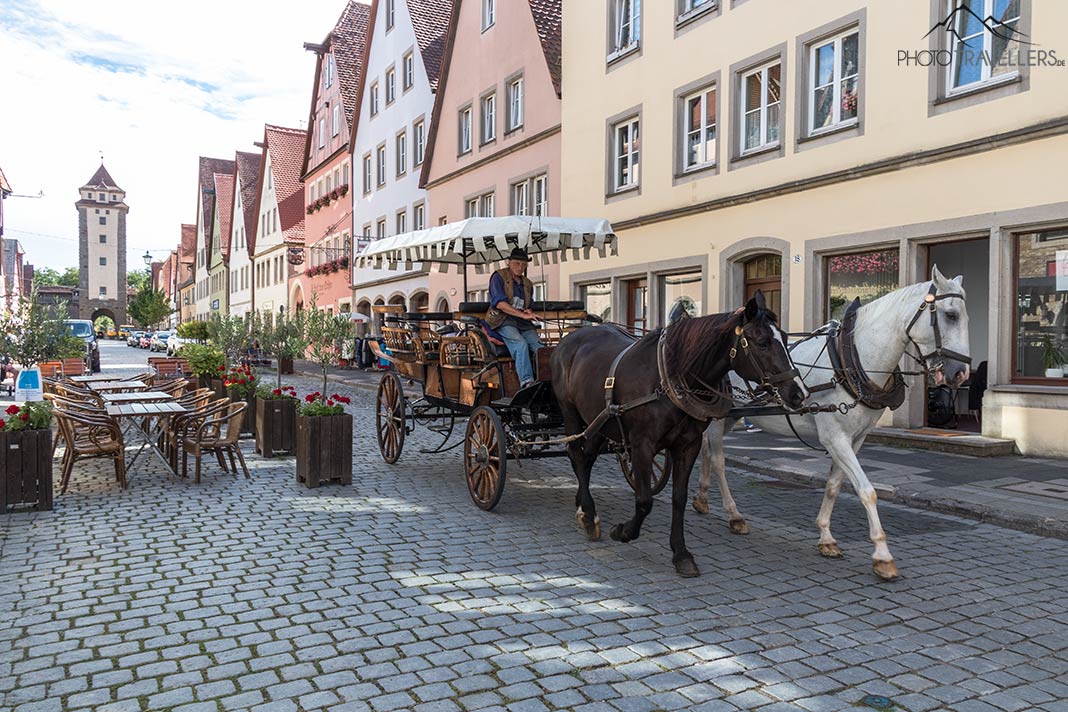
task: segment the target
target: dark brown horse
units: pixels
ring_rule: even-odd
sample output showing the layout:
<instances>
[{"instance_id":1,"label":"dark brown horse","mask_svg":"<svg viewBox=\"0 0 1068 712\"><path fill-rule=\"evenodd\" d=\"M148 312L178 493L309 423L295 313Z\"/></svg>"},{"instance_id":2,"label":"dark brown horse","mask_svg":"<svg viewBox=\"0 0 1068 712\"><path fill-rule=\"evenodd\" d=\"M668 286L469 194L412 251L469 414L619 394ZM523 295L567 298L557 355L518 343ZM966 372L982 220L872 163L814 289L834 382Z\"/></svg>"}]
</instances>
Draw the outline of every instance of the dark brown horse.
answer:
<instances>
[{"instance_id":1,"label":"dark brown horse","mask_svg":"<svg viewBox=\"0 0 1068 712\"><path fill-rule=\"evenodd\" d=\"M588 538L600 538L599 522L589 487L591 468L608 440L624 446L629 454L635 486L635 514L630 520L612 527L611 538L626 543L639 537L641 525L653 506L650 479L655 453L668 452L672 478L672 525L670 541L676 570L682 576L697 576L699 571L685 544L683 529L690 473L701 447L702 435L712 418L725 416L731 400L723 380L730 370L776 394L784 404L795 409L804 401L805 393L776 324L775 315L768 310L759 290L742 311L681 320L664 330L654 330L635 343L632 338L611 325L584 327L562 339L551 358L553 386L569 435L582 433L606 407L606 380L619 353L631 346L616 367L612 401L623 406L623 412L604 421L602 428L568 444L568 454L579 483L576 500ZM656 398L627 409L650 396Z\"/></svg>"}]
</instances>

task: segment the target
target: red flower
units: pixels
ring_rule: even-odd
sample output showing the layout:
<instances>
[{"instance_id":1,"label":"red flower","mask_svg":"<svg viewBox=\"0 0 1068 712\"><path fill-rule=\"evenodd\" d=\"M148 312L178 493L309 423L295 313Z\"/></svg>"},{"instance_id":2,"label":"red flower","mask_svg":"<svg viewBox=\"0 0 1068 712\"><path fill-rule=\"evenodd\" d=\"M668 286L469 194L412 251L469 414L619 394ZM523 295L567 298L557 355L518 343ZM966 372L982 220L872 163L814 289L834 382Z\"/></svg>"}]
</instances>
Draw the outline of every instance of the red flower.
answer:
<instances>
[{"instance_id":1,"label":"red flower","mask_svg":"<svg viewBox=\"0 0 1068 712\"><path fill-rule=\"evenodd\" d=\"M239 379L238 384L240 385L244 385L246 384L246 380L243 378L241 379Z\"/></svg>"},{"instance_id":2,"label":"red flower","mask_svg":"<svg viewBox=\"0 0 1068 712\"><path fill-rule=\"evenodd\" d=\"M19 415L20 419L24 422L28 421L29 417L29 413L28 412L24 412Z\"/></svg>"},{"instance_id":3,"label":"red flower","mask_svg":"<svg viewBox=\"0 0 1068 712\"><path fill-rule=\"evenodd\" d=\"M7 415L14 415L18 414L20 409L18 405L12 404L6 410Z\"/></svg>"},{"instance_id":4,"label":"red flower","mask_svg":"<svg viewBox=\"0 0 1068 712\"><path fill-rule=\"evenodd\" d=\"M283 394L282 393L281 389L275 388L277 389L273 389L272 393L277 396L281 396Z\"/></svg>"},{"instance_id":5,"label":"red flower","mask_svg":"<svg viewBox=\"0 0 1068 712\"><path fill-rule=\"evenodd\" d=\"M334 406L334 402L332 399L328 399L327 402L327 406L331 406L330 407Z\"/></svg>"},{"instance_id":6,"label":"red flower","mask_svg":"<svg viewBox=\"0 0 1068 712\"><path fill-rule=\"evenodd\" d=\"M315 399L314 395L310 394L309 394L305 396L305 398L306 402L311 403L315 400Z\"/></svg>"},{"instance_id":7,"label":"red flower","mask_svg":"<svg viewBox=\"0 0 1068 712\"><path fill-rule=\"evenodd\" d=\"M4 420L2 419L0 419L0 430L3 430L6 424Z\"/></svg>"},{"instance_id":8,"label":"red flower","mask_svg":"<svg viewBox=\"0 0 1068 712\"><path fill-rule=\"evenodd\" d=\"M226 370L225 367L226 366L221 366L216 369L220 372L224 372Z\"/></svg>"}]
</instances>

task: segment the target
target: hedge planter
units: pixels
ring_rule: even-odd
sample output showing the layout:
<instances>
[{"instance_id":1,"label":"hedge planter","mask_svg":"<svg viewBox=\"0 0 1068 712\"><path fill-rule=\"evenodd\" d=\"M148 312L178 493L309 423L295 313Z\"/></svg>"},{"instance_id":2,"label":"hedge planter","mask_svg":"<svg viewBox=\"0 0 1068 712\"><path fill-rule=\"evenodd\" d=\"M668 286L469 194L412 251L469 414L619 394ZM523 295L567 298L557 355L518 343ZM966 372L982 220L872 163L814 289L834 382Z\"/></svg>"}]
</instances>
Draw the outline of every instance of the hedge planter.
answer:
<instances>
[{"instance_id":1,"label":"hedge planter","mask_svg":"<svg viewBox=\"0 0 1068 712\"><path fill-rule=\"evenodd\" d=\"M267 400L257 399L255 414L256 451L264 457L270 457L279 452L293 453L294 448L296 425L296 401L289 399Z\"/></svg>"},{"instance_id":2,"label":"hedge planter","mask_svg":"<svg viewBox=\"0 0 1068 712\"><path fill-rule=\"evenodd\" d=\"M14 506L31 506L38 510L51 510L53 506L52 449L52 430L45 429L7 432L0 432L0 513L4 513Z\"/></svg>"},{"instance_id":3,"label":"hedge planter","mask_svg":"<svg viewBox=\"0 0 1068 712\"><path fill-rule=\"evenodd\" d=\"M314 488L331 481L341 484L352 484L352 450L353 420L350 414L314 417L297 416L296 455L296 480L307 487Z\"/></svg>"}]
</instances>

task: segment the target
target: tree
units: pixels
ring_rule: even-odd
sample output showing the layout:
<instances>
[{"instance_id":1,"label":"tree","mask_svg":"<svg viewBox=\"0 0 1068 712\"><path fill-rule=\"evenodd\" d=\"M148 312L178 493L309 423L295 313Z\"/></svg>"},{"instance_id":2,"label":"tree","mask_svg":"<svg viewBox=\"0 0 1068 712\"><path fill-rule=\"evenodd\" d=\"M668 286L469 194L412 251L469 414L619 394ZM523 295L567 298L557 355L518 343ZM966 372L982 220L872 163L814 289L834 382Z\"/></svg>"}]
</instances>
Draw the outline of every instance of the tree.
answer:
<instances>
[{"instance_id":1,"label":"tree","mask_svg":"<svg viewBox=\"0 0 1068 712\"><path fill-rule=\"evenodd\" d=\"M277 387L281 388L281 359L291 359L303 354L307 346L303 313L299 312L292 316L263 311L254 313L252 320L251 337L258 341L260 347L264 352L278 360Z\"/></svg>"},{"instance_id":2,"label":"tree","mask_svg":"<svg viewBox=\"0 0 1068 712\"><path fill-rule=\"evenodd\" d=\"M141 290L129 304L127 309L129 316L146 329L160 322L174 311L169 306L166 298L162 291L147 288Z\"/></svg>"},{"instance_id":3,"label":"tree","mask_svg":"<svg viewBox=\"0 0 1068 712\"><path fill-rule=\"evenodd\" d=\"M354 325L347 315L332 315L325 310L317 309L316 297L313 297L305 321L305 334L309 347L308 357L321 368L322 386L320 393L324 400L327 392L327 376L328 368L332 363L336 363L339 356L341 343L347 339L352 339L354 335Z\"/></svg>"},{"instance_id":4,"label":"tree","mask_svg":"<svg viewBox=\"0 0 1068 712\"><path fill-rule=\"evenodd\" d=\"M79 272L77 268L71 267L66 268L62 273L52 268L46 267L34 270L34 283L39 286L56 286L79 287Z\"/></svg>"},{"instance_id":5,"label":"tree","mask_svg":"<svg viewBox=\"0 0 1068 712\"><path fill-rule=\"evenodd\" d=\"M242 316L213 314L207 324L208 337L213 345L222 350L230 364L238 362L241 352L247 345L249 338L249 322Z\"/></svg>"},{"instance_id":6,"label":"tree","mask_svg":"<svg viewBox=\"0 0 1068 712\"><path fill-rule=\"evenodd\" d=\"M29 297L22 296L11 310L0 316L0 352L26 368L45 361L56 359L82 357L86 355L86 346L83 340L68 333L64 320L68 317L67 305L64 301L54 304L41 304L36 285Z\"/></svg>"},{"instance_id":7,"label":"tree","mask_svg":"<svg viewBox=\"0 0 1068 712\"><path fill-rule=\"evenodd\" d=\"M189 339L199 342L205 342L209 337L208 323L201 321L187 321L178 325L177 330L177 335L182 338Z\"/></svg>"},{"instance_id":8,"label":"tree","mask_svg":"<svg viewBox=\"0 0 1068 712\"><path fill-rule=\"evenodd\" d=\"M94 323L94 327L98 332L100 331L107 332L114 329L115 325L114 321L109 316L99 316Z\"/></svg>"},{"instance_id":9,"label":"tree","mask_svg":"<svg viewBox=\"0 0 1068 712\"><path fill-rule=\"evenodd\" d=\"M139 293L144 289L152 287L150 283L150 273L148 269L142 270L127 271L127 282L128 286L133 287Z\"/></svg>"}]
</instances>

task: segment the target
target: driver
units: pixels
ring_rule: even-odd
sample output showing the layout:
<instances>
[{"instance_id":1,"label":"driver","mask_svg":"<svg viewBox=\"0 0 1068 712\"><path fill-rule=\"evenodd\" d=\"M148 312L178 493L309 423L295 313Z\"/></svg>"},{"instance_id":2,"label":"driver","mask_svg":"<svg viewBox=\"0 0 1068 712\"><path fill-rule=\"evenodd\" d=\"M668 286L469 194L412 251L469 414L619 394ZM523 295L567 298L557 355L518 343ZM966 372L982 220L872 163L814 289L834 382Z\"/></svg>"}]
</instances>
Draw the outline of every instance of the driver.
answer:
<instances>
[{"instance_id":1,"label":"driver","mask_svg":"<svg viewBox=\"0 0 1068 712\"><path fill-rule=\"evenodd\" d=\"M521 388L535 382L530 353L542 346L535 323L536 316L531 309L533 294L533 283L525 274L530 259L525 250L515 247L509 255L507 265L493 274L489 283L489 295L490 307L485 320L487 325L505 344L514 361Z\"/></svg>"}]
</instances>

